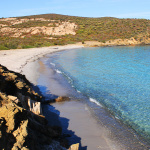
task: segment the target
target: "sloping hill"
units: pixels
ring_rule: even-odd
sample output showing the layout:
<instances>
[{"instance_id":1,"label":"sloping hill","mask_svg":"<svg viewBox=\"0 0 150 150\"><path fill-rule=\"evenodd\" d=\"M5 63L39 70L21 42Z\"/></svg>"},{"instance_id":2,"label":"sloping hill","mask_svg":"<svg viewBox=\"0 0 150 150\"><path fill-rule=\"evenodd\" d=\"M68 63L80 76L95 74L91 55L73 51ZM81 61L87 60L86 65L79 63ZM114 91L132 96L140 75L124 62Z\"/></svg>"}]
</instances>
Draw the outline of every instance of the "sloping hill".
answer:
<instances>
[{"instance_id":1,"label":"sloping hill","mask_svg":"<svg viewBox=\"0 0 150 150\"><path fill-rule=\"evenodd\" d=\"M107 41L118 39L123 39L121 40L133 38L137 41L144 44L144 40L149 40L150 36L150 20L142 19L121 19L108 17L98 18L93 18L79 17L62 15L52 14L45 14L41 15L37 15L13 18L0 18L0 49L9 49L24 48L37 47L55 45L61 45L69 43L88 41L97 41L105 43Z\"/></svg>"}]
</instances>

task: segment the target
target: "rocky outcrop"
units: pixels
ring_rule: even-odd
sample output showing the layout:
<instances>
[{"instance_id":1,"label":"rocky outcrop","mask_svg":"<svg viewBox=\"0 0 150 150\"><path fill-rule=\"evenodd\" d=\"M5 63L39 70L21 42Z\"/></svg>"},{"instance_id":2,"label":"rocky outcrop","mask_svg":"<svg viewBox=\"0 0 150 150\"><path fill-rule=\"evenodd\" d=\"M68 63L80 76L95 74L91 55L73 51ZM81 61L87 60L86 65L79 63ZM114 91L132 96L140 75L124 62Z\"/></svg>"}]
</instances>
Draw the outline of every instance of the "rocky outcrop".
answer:
<instances>
[{"instance_id":1,"label":"rocky outcrop","mask_svg":"<svg viewBox=\"0 0 150 150\"><path fill-rule=\"evenodd\" d=\"M28 34L33 35L39 34L50 35L57 35L59 36L69 34L75 35L76 34L75 30L77 29L77 25L68 21L61 22L57 23L49 23L48 26L40 26L24 28L13 28L13 25L20 24L25 23L23 22L36 21L43 21L41 22L47 21L52 22L56 20L50 20L42 18L28 19L19 19L7 20L7 18L5 19L0 19L0 21L3 21L8 22L6 23L11 25L1 24L0 25L0 32L4 35L10 35L12 37L26 37L24 36Z\"/></svg>"},{"instance_id":2,"label":"rocky outcrop","mask_svg":"<svg viewBox=\"0 0 150 150\"><path fill-rule=\"evenodd\" d=\"M8 69L0 65L0 91L7 94L8 95L16 96L19 100L23 108L24 108L33 112L37 114L42 114L42 109L41 111L40 103L42 99L42 97L37 94L39 93L37 93L32 89L31 84L25 77L25 76L18 73L14 73L13 71L8 71Z\"/></svg>"},{"instance_id":3,"label":"rocky outcrop","mask_svg":"<svg viewBox=\"0 0 150 150\"><path fill-rule=\"evenodd\" d=\"M48 21L52 22L56 20L52 20L43 18L24 18L20 19L16 18L1 18L0 21L4 21L5 22L10 23L10 25L14 25L19 24L26 22L33 21L44 21L42 22L47 21Z\"/></svg>"},{"instance_id":4,"label":"rocky outcrop","mask_svg":"<svg viewBox=\"0 0 150 150\"><path fill-rule=\"evenodd\" d=\"M149 36L146 36L140 35L136 38L133 37L129 39L119 39L111 40L103 42L93 41L85 41L84 44L85 47L91 47L106 46L128 46L143 45L148 45L150 44L150 40Z\"/></svg>"},{"instance_id":5,"label":"rocky outcrop","mask_svg":"<svg viewBox=\"0 0 150 150\"><path fill-rule=\"evenodd\" d=\"M21 74L10 71L6 68L4 66L0 65L0 149L11 150L9 149L16 150L20 149L27 150L46 150L52 150L50 149L59 150L63 150L67 148L62 147L59 142L62 131L61 127L53 126L49 126L47 121L44 116L40 115L42 114L41 109L40 103L42 99L42 97L32 89L31 83L22 75Z\"/></svg>"}]
</instances>

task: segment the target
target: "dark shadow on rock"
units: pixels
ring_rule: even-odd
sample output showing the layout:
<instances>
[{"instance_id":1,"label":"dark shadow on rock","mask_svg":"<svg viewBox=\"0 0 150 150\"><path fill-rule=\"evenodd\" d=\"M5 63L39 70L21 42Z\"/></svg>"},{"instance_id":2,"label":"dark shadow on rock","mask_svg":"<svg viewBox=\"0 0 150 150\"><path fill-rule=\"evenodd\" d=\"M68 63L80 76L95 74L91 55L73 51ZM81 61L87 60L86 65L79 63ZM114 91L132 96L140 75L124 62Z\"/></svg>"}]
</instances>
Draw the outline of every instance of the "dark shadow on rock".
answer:
<instances>
[{"instance_id":1,"label":"dark shadow on rock","mask_svg":"<svg viewBox=\"0 0 150 150\"><path fill-rule=\"evenodd\" d=\"M32 83L32 87L34 91L41 95L42 95L42 93L39 88L39 87L33 84Z\"/></svg>"},{"instance_id":2,"label":"dark shadow on rock","mask_svg":"<svg viewBox=\"0 0 150 150\"><path fill-rule=\"evenodd\" d=\"M16 143L16 139L12 133L7 133L6 130L7 132L6 120L4 118L0 118L0 132L1 130L0 137L0 149L3 150L1 149L9 150L13 148L14 143Z\"/></svg>"},{"instance_id":3,"label":"dark shadow on rock","mask_svg":"<svg viewBox=\"0 0 150 150\"><path fill-rule=\"evenodd\" d=\"M67 139L69 145L68 146L72 145L73 144L79 143L80 147L79 145L79 150L87 150L87 146L83 147L82 148L81 142L81 138L76 135L74 131L68 129L69 125L69 119L62 117L60 117L60 112L53 107L53 106L49 104L43 103L42 106L42 110L43 114L48 121L48 124L51 126L55 126L62 127L62 138L60 138L60 144L62 139ZM45 102L46 101L53 100L53 99L58 97L58 96L50 94L50 91L46 89L48 88L43 86L39 85L41 86L38 85L39 89L41 93L44 97Z\"/></svg>"}]
</instances>

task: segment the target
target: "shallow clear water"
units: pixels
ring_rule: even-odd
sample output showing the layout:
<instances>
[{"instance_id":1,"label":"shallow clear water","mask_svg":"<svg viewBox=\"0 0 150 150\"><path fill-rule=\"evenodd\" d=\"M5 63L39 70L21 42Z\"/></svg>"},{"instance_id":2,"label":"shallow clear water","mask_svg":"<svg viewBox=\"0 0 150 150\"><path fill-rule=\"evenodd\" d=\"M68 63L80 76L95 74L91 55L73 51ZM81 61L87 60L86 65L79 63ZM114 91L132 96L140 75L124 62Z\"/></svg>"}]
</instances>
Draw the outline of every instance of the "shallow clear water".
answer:
<instances>
[{"instance_id":1,"label":"shallow clear water","mask_svg":"<svg viewBox=\"0 0 150 150\"><path fill-rule=\"evenodd\" d=\"M95 102L99 105L101 105L106 108L113 113L115 117L121 120L126 124L130 126L134 129L141 135L149 139L150 137L150 80L150 46L141 46L137 47L111 47L89 48L75 49L57 53L50 58L49 62L51 66L56 69L57 73L62 73L68 80L77 91L88 97L91 101Z\"/></svg>"}]
</instances>

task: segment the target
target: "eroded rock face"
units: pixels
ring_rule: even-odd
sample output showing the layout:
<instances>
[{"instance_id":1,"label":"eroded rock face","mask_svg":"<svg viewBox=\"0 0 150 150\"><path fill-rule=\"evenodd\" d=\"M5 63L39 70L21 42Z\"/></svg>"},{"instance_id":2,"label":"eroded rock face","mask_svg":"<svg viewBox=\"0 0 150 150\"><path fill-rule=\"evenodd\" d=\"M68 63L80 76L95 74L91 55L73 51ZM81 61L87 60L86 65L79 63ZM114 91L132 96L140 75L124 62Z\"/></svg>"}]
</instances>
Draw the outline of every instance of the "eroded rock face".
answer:
<instances>
[{"instance_id":1,"label":"eroded rock face","mask_svg":"<svg viewBox=\"0 0 150 150\"><path fill-rule=\"evenodd\" d=\"M41 102L36 102L38 101L33 100L28 96L22 95L22 93L17 93L17 97L19 98L21 103L23 107L24 108L31 111L36 114L38 115L42 114L42 111Z\"/></svg>"},{"instance_id":2,"label":"eroded rock face","mask_svg":"<svg viewBox=\"0 0 150 150\"><path fill-rule=\"evenodd\" d=\"M37 114L42 114L41 105L39 102L41 102L42 98L42 97L37 94L39 93L35 93L35 92L32 88L30 83L29 82L25 77L25 76L18 73L15 73L11 71L8 71L8 69L0 65L0 91L7 94L8 95L16 96L19 99L22 106L24 108L33 112Z\"/></svg>"},{"instance_id":3,"label":"eroded rock face","mask_svg":"<svg viewBox=\"0 0 150 150\"><path fill-rule=\"evenodd\" d=\"M20 149L24 148L29 149L44 149L43 146L46 145L50 145L52 141L52 139L57 138L61 135L61 134L60 130L55 130L55 128L47 126L47 120L43 117L41 117L23 108L16 105L13 101L7 104L6 104L2 107L0 107L0 131L1 129L0 136L0 149L15 149L20 148Z\"/></svg>"},{"instance_id":4,"label":"eroded rock face","mask_svg":"<svg viewBox=\"0 0 150 150\"><path fill-rule=\"evenodd\" d=\"M21 74L10 71L6 68L4 66L0 65L0 149L11 150L16 150L20 149L27 150L48 150L52 149L57 150L57 148L64 150L65 148L62 147L59 142L55 141L60 138L62 130L61 127L51 126L48 125L48 122L42 114L41 109L41 105L40 101L42 100L42 97L36 93L35 92L32 88L31 85L27 79L22 75ZM58 143L56 144L53 143Z\"/></svg>"},{"instance_id":5,"label":"eroded rock face","mask_svg":"<svg viewBox=\"0 0 150 150\"><path fill-rule=\"evenodd\" d=\"M5 35L10 35L11 33L11 37L22 37L23 34L29 34L33 35L41 33L41 34L48 35L55 35L59 36L69 34L75 35L76 34L75 30L77 29L77 25L74 23L68 22L68 21L56 23L55 26L51 27L51 25L54 23L49 23L49 26L44 26L40 27L40 26L35 27L23 28L15 28L9 27L13 25L20 24L21 24L25 22L32 21L38 21L36 20L43 21L48 21L53 22L53 20L48 20L43 18L27 19L21 19L19 20L15 18L14 19L10 18L5 18L7 19L0 19L0 21L8 21L6 22L10 24L10 26L3 24L0 24L0 32Z\"/></svg>"},{"instance_id":6,"label":"eroded rock face","mask_svg":"<svg viewBox=\"0 0 150 150\"><path fill-rule=\"evenodd\" d=\"M149 45L150 43L150 38L148 37L143 37L142 35L138 35L140 36L136 39L135 40L132 36L130 39L117 39L113 40L105 41L105 43L96 41L86 41L84 42L84 46L92 47L105 46L129 46L140 45L144 45L142 44L146 45Z\"/></svg>"}]
</instances>

